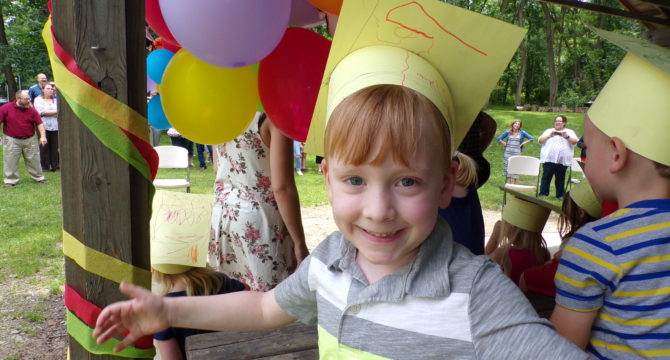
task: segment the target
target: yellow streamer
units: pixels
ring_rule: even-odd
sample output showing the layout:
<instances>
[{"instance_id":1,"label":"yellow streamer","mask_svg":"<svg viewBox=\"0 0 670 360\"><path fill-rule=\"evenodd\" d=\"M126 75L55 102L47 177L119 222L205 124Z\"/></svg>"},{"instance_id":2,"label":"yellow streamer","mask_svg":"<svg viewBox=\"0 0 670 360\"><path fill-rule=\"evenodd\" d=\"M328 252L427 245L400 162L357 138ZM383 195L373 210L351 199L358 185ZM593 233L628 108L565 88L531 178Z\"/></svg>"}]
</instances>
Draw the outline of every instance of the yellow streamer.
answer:
<instances>
[{"instance_id":1,"label":"yellow streamer","mask_svg":"<svg viewBox=\"0 0 670 360\"><path fill-rule=\"evenodd\" d=\"M111 256L87 247L68 232L63 229L63 253L74 261L85 270L92 273L112 281L119 283L123 281L145 287L150 289L151 283L151 273L147 270L133 266Z\"/></svg>"},{"instance_id":2,"label":"yellow streamer","mask_svg":"<svg viewBox=\"0 0 670 360\"><path fill-rule=\"evenodd\" d=\"M129 132L147 143L150 143L148 123L147 119L129 107L103 92L93 87L69 71L55 54L53 44L51 29L51 19L49 18L46 23L43 30L43 37L45 41L51 61L54 78L58 79L58 87L60 92L68 91L67 95L83 107L100 117Z\"/></svg>"}]
</instances>

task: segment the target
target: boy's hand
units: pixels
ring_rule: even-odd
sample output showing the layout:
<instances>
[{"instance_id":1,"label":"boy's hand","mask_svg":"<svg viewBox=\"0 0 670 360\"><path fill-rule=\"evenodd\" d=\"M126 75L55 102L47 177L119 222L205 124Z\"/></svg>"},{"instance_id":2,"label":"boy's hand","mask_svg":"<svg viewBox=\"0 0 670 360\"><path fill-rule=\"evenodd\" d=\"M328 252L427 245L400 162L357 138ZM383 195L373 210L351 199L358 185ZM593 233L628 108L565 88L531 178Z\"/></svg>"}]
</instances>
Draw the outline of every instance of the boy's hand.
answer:
<instances>
[{"instance_id":1,"label":"boy's hand","mask_svg":"<svg viewBox=\"0 0 670 360\"><path fill-rule=\"evenodd\" d=\"M129 330L128 334L113 351L118 352L135 342L139 338L143 336L153 334L163 330L169 326L164 300L163 298L155 295L143 288L122 282L120 288L122 293L132 298L131 300L115 303L108 306L103 310L97 320L93 335L97 340L98 345L103 343L114 336Z\"/></svg>"}]
</instances>

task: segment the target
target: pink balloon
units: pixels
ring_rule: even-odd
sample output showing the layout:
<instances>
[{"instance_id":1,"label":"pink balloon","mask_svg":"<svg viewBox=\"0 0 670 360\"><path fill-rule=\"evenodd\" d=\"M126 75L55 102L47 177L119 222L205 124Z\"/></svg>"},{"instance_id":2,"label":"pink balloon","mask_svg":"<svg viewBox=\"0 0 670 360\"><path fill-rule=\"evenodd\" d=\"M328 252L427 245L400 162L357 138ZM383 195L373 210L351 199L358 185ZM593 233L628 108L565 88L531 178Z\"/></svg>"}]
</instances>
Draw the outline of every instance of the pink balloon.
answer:
<instances>
[{"instance_id":1,"label":"pink balloon","mask_svg":"<svg viewBox=\"0 0 670 360\"><path fill-rule=\"evenodd\" d=\"M268 116L275 126L287 136L301 142L305 141L318 95L330 48L330 41L315 32L301 28L289 28L277 48L260 63L259 76L259 92L263 106Z\"/></svg>"},{"instance_id":2,"label":"pink balloon","mask_svg":"<svg viewBox=\"0 0 670 360\"><path fill-rule=\"evenodd\" d=\"M325 22L325 14L322 16L320 11L306 0L291 0L291 12L289 24L293 26L306 27L308 28L317 26Z\"/></svg>"},{"instance_id":3,"label":"pink balloon","mask_svg":"<svg viewBox=\"0 0 670 360\"><path fill-rule=\"evenodd\" d=\"M269 54L277 45L285 32L289 20L291 0L191 0L187 1L159 0L162 15L169 29L181 46L198 59L211 65L231 68L247 66L259 61Z\"/></svg>"}]
</instances>

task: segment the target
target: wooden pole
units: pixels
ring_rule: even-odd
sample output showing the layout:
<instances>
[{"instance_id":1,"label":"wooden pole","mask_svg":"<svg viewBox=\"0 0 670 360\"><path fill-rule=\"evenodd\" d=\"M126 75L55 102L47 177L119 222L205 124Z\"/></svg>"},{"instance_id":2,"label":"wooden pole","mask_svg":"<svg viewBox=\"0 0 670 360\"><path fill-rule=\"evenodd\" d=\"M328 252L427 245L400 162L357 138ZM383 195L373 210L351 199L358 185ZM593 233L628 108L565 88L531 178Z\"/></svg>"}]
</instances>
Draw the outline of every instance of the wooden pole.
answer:
<instances>
[{"instance_id":1,"label":"wooden pole","mask_svg":"<svg viewBox=\"0 0 670 360\"><path fill-rule=\"evenodd\" d=\"M59 99L60 145L62 180L63 228L88 247L144 269L149 269L149 221L150 213L149 192L150 184L140 173L101 143L75 115L64 100ZM144 1L132 0L53 0L53 24L55 37L67 52L73 56L81 69L108 94L142 114L146 114L146 74L144 38ZM118 284L88 272L66 257L65 271L67 284L89 301L101 307L124 298L118 291ZM110 355L100 356L89 353L70 336L70 359L119 359Z\"/></svg>"}]
</instances>

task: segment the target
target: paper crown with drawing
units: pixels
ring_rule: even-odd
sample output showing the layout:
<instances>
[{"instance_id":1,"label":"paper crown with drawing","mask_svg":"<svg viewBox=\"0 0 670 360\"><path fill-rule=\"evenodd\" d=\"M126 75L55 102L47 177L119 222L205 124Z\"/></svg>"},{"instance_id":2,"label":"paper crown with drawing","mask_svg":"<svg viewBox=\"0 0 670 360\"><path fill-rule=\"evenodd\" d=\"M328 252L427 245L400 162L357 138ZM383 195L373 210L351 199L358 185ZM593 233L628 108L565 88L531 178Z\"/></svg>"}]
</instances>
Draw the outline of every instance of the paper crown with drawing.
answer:
<instances>
[{"instance_id":1,"label":"paper crown with drawing","mask_svg":"<svg viewBox=\"0 0 670 360\"><path fill-rule=\"evenodd\" d=\"M620 138L629 149L649 159L670 166L670 142L667 137L670 132L670 49L661 47L644 40L637 39L595 28L591 28L595 33L627 51L626 55L597 97L588 111L588 115L594 125L608 136Z\"/></svg>"},{"instance_id":2,"label":"paper crown with drawing","mask_svg":"<svg viewBox=\"0 0 670 360\"><path fill-rule=\"evenodd\" d=\"M212 195L206 195L157 190L154 196L152 204L152 215L150 223L150 258L152 268L166 274L180 274L194 267L206 267L208 244L210 237L210 229L213 200Z\"/></svg>"},{"instance_id":3,"label":"paper crown with drawing","mask_svg":"<svg viewBox=\"0 0 670 360\"><path fill-rule=\"evenodd\" d=\"M504 22L435 0L410 1L404 0L344 0L307 139L306 152L323 155L323 136L327 120L331 112L344 98L360 89L379 84L391 84L409 87L430 99L442 113L447 121L453 138L452 144L453 150L460 143L483 106L522 39L526 30Z\"/></svg>"},{"instance_id":4,"label":"paper crown with drawing","mask_svg":"<svg viewBox=\"0 0 670 360\"><path fill-rule=\"evenodd\" d=\"M512 195L507 197L507 201L502 211L502 219L511 224L525 230L541 233L545 225L552 210L560 214L562 212L560 208L548 202L499 185L502 190Z\"/></svg>"}]
</instances>

